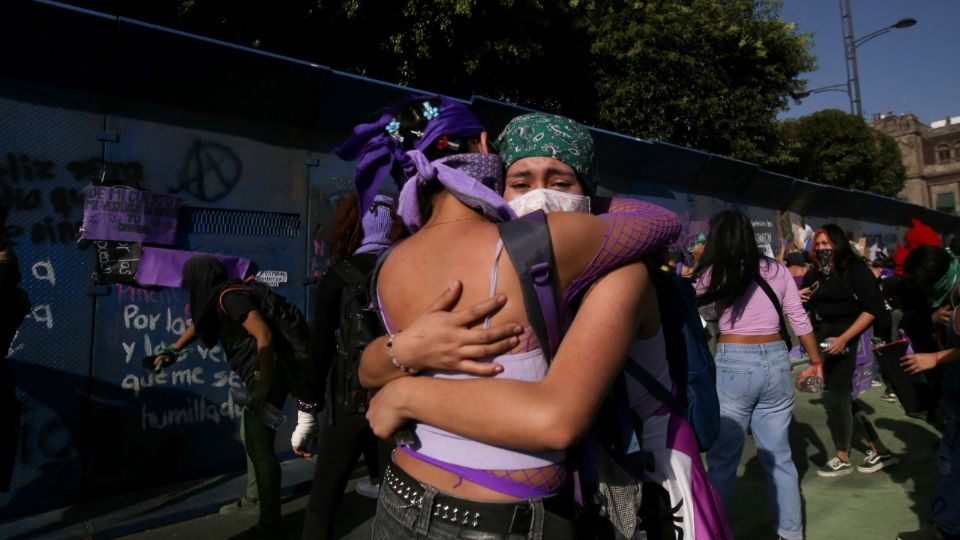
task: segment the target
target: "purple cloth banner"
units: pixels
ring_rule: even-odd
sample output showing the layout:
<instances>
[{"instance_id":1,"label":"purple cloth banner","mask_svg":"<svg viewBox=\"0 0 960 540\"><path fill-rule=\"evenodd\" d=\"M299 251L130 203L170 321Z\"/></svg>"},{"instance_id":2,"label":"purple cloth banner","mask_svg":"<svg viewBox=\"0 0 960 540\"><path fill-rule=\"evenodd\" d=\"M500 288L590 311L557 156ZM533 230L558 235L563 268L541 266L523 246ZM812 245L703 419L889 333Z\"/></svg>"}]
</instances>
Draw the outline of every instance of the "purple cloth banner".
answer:
<instances>
[{"instance_id":1,"label":"purple cloth banner","mask_svg":"<svg viewBox=\"0 0 960 540\"><path fill-rule=\"evenodd\" d=\"M136 275L136 282L143 286L159 286L180 288L182 281L182 272L184 264L193 256L206 253L185 251L143 246ZM223 263L230 279L244 279L250 264L250 260L245 258L215 254L209 254Z\"/></svg>"},{"instance_id":2,"label":"purple cloth banner","mask_svg":"<svg viewBox=\"0 0 960 540\"><path fill-rule=\"evenodd\" d=\"M156 193L128 188L95 186L91 185L84 189L85 200L80 238L90 240L105 240L162 244L174 244L177 226L177 219L181 202L180 198L175 195Z\"/></svg>"}]
</instances>

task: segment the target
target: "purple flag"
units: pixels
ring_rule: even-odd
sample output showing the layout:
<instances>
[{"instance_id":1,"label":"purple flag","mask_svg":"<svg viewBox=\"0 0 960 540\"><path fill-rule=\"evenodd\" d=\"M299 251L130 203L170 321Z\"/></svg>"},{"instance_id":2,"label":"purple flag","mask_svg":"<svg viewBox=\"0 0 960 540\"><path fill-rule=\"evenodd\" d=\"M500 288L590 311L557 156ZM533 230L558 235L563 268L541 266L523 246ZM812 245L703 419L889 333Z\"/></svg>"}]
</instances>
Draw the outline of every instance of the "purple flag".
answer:
<instances>
[{"instance_id":1,"label":"purple flag","mask_svg":"<svg viewBox=\"0 0 960 540\"><path fill-rule=\"evenodd\" d=\"M84 191L85 197L83 218L80 239L163 244L174 244L177 226L177 218L181 202L180 198L175 195L157 193L122 187L107 187L90 185Z\"/></svg>"},{"instance_id":2,"label":"purple flag","mask_svg":"<svg viewBox=\"0 0 960 540\"><path fill-rule=\"evenodd\" d=\"M183 266L192 256L206 254L201 252L195 252L143 246L135 281L144 287L152 285L181 288ZM242 257L229 256L216 254L209 254L223 263L230 279L243 279L250 265L250 260Z\"/></svg>"}]
</instances>

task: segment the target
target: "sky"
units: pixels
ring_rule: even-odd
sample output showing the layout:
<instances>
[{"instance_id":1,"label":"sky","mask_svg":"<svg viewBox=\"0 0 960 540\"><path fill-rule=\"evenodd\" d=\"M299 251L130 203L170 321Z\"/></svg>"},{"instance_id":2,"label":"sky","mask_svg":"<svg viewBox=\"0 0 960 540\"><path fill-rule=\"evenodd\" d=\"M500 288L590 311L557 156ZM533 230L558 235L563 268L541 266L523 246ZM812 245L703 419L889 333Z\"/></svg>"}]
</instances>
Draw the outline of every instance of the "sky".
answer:
<instances>
[{"instance_id":1,"label":"sky","mask_svg":"<svg viewBox=\"0 0 960 540\"><path fill-rule=\"evenodd\" d=\"M960 115L960 0L850 0L855 38L859 38L908 17L918 20L913 27L893 30L862 44L856 49L863 113L868 120L876 114L892 112L898 114L913 112L925 124ZM807 89L814 89L846 82L840 0L783 0L781 19L796 24L796 32L812 34L812 53L817 57L815 71L801 74L801 78L807 80ZM830 108L850 110L849 99L844 89L810 95L797 104L791 100L789 110L781 114L780 118L793 118Z\"/></svg>"}]
</instances>

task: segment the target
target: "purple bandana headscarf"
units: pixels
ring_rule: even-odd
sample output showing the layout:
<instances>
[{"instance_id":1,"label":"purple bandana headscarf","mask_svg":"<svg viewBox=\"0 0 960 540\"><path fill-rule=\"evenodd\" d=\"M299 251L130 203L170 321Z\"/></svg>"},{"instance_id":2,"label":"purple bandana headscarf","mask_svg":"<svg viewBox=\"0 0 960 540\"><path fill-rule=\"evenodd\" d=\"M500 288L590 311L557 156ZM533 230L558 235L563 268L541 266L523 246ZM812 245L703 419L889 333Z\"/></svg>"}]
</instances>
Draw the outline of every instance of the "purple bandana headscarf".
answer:
<instances>
[{"instance_id":1,"label":"purple bandana headscarf","mask_svg":"<svg viewBox=\"0 0 960 540\"><path fill-rule=\"evenodd\" d=\"M431 182L438 181L459 200L468 206L482 212L487 219L494 222L506 222L516 217L513 211L500 195L502 188L502 163L497 155L475 153L454 155L439 159L431 163L420 150L407 151L407 156L416 170L416 174L403 185L398 201L397 212L410 232L416 232L422 225L422 214L419 204L419 189Z\"/></svg>"},{"instance_id":2,"label":"purple bandana headscarf","mask_svg":"<svg viewBox=\"0 0 960 540\"><path fill-rule=\"evenodd\" d=\"M369 208L382 182L397 164L402 170L413 166L404 150L401 142L387 133L386 126L393 121L396 113L411 102L433 99L440 99L439 114L427 122L423 134L414 144L415 149L421 151L429 147L441 134L453 139L479 136L484 130L482 123L461 103L442 96L423 96L416 95L391 106L376 122L357 125L349 138L333 151L343 160L359 159L355 171L354 183L362 210Z\"/></svg>"}]
</instances>

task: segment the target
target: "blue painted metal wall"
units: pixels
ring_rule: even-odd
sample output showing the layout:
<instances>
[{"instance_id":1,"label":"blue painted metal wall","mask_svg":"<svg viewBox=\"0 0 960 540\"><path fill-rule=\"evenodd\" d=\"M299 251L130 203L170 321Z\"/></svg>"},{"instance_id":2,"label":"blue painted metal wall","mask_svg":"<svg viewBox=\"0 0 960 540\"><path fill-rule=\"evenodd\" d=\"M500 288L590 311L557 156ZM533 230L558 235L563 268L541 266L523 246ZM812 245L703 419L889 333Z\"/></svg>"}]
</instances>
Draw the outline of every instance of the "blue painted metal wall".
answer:
<instances>
[{"instance_id":1,"label":"blue painted metal wall","mask_svg":"<svg viewBox=\"0 0 960 540\"><path fill-rule=\"evenodd\" d=\"M12 489L0 497L0 520L242 467L243 455L237 439L236 409L228 398L228 388L237 383L219 349L197 349L161 377L141 371L136 359L174 341L187 322L187 295L178 289L147 290L124 286L93 287L92 249L73 240L83 211L80 193L104 165L113 179L138 182L146 190L180 195L185 202L176 248L249 257L257 270L280 270L289 278L278 290L309 313L309 286L329 265L325 237L337 199L350 190L351 167L329 152L357 124L410 90L119 18L45 2L19 0L0 8L0 50L19 52L3 57L0 84L0 200L13 209L7 228L20 257L25 287L35 305L11 348L24 422ZM752 216L760 241L775 248L790 222L838 222L849 231L891 248L911 216L920 218L943 234L957 230L957 218L881 197L824 186L763 171L753 164L596 130L603 186L610 191L641 196L675 210L686 222L682 245L705 228L710 216L725 208L740 208ZM477 97L471 104L493 134L522 109ZM278 438L277 451L288 454L289 426Z\"/></svg>"}]
</instances>

